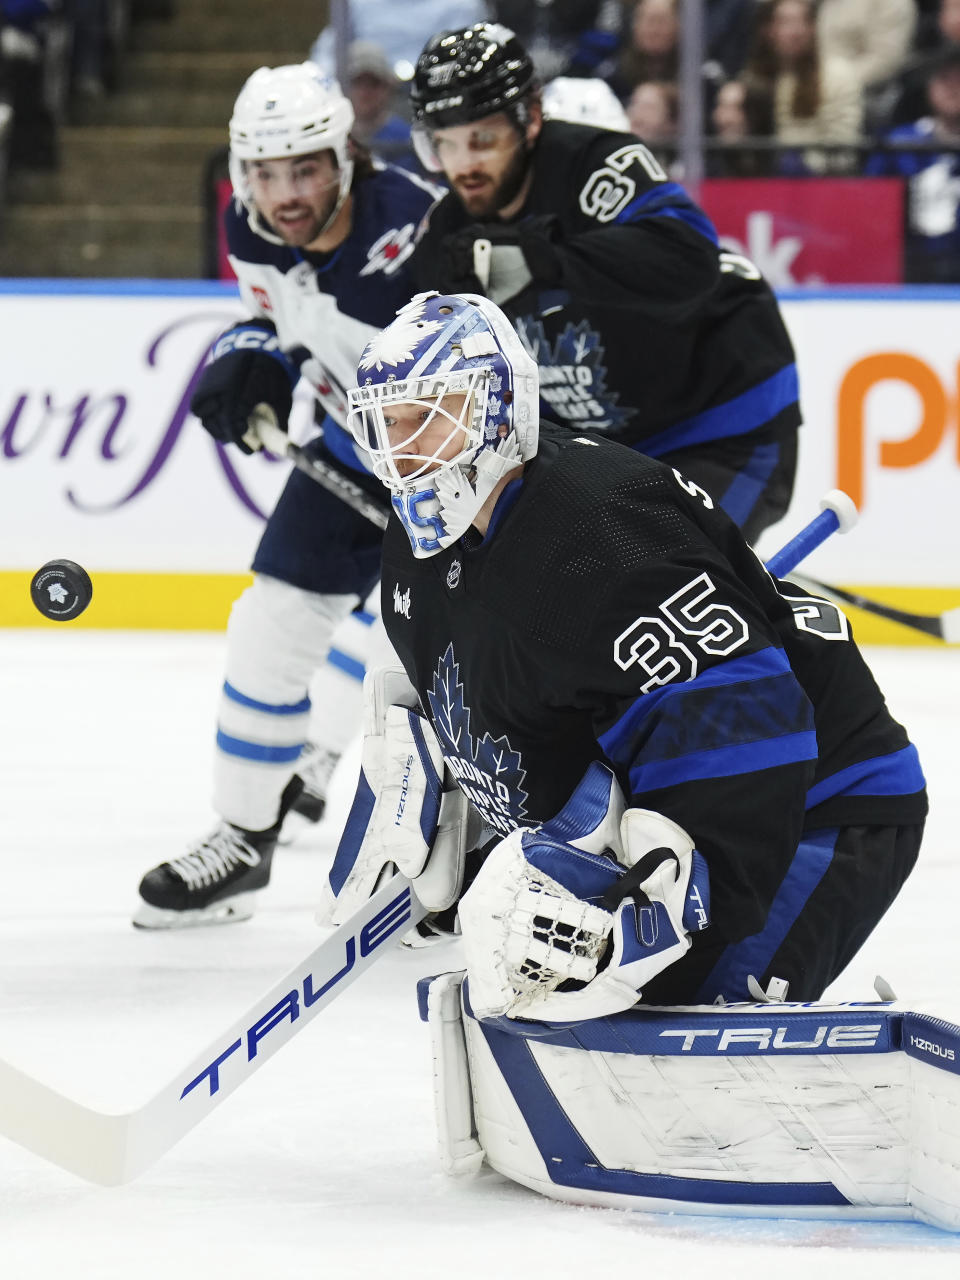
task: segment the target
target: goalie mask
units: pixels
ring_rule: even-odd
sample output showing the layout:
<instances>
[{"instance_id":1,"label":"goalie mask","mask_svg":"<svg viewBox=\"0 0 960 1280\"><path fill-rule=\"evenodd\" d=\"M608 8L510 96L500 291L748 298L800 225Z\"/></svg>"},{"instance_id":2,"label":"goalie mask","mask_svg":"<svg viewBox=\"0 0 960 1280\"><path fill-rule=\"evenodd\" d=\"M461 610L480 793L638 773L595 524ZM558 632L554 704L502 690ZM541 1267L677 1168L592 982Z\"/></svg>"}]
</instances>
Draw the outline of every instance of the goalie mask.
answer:
<instances>
[{"instance_id":1,"label":"goalie mask","mask_svg":"<svg viewBox=\"0 0 960 1280\"><path fill-rule=\"evenodd\" d=\"M477 295L418 294L363 351L358 370L358 387L349 393L349 425L355 440L368 456L373 473L391 490L393 505L404 525L416 557L427 557L452 544L467 530L503 476L536 453L538 433L538 379L536 365L502 312L488 299Z\"/></svg>"},{"instance_id":2,"label":"goalie mask","mask_svg":"<svg viewBox=\"0 0 960 1280\"><path fill-rule=\"evenodd\" d=\"M250 228L272 244L286 243L269 229L255 204L247 171L247 163L255 160L284 159L327 150L333 151L339 173L339 188L335 205L319 234L330 228L350 190L354 165L349 150L349 134L354 122L353 107L336 82L329 78L312 62L274 68L261 67L249 77L237 98L229 126L230 143L229 172L235 195L247 210Z\"/></svg>"}]
</instances>

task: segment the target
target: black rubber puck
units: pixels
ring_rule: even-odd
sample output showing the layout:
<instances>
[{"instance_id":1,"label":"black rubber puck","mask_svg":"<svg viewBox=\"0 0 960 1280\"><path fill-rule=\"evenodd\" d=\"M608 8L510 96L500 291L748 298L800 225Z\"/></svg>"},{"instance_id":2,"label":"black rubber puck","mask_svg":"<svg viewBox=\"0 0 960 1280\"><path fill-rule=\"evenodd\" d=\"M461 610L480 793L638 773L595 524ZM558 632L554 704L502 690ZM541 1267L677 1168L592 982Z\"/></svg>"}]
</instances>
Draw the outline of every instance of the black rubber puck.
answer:
<instances>
[{"instance_id":1,"label":"black rubber puck","mask_svg":"<svg viewBox=\"0 0 960 1280\"><path fill-rule=\"evenodd\" d=\"M93 590L90 577L80 565L70 560L59 559L46 562L33 576L30 587L32 601L39 612L49 619L57 621L69 621L79 616L91 601Z\"/></svg>"}]
</instances>

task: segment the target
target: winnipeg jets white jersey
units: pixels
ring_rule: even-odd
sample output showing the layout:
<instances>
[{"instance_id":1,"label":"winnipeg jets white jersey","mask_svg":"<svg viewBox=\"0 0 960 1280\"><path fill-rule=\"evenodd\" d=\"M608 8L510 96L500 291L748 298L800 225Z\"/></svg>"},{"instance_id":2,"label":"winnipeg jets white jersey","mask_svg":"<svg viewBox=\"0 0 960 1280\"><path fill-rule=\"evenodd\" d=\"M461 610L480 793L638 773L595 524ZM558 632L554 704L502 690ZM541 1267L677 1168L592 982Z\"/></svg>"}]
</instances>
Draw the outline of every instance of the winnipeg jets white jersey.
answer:
<instances>
[{"instance_id":1,"label":"winnipeg jets white jersey","mask_svg":"<svg viewBox=\"0 0 960 1280\"><path fill-rule=\"evenodd\" d=\"M352 230L345 242L330 254L311 254L269 242L250 228L247 211L232 202L224 215L230 262L238 278L242 297L252 314L273 322L283 350L299 365L325 411L342 427L346 417L346 390L355 384L358 360L367 341L393 319L396 311L415 292L407 267L419 221L441 191L416 176L394 166L378 165L373 174L353 184Z\"/></svg>"}]
</instances>

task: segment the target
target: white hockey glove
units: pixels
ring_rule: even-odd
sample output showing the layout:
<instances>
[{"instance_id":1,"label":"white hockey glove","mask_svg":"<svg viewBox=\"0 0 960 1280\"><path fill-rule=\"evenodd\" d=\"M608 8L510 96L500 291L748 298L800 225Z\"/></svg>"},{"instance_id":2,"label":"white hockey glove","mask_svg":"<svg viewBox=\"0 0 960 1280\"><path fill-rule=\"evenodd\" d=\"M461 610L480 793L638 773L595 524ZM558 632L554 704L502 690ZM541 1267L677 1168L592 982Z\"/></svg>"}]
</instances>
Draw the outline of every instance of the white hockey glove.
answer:
<instances>
[{"instance_id":1,"label":"white hockey glove","mask_svg":"<svg viewBox=\"0 0 960 1280\"><path fill-rule=\"evenodd\" d=\"M319 922L339 924L357 910L394 867L413 881L416 893L428 911L439 911L453 904L459 895L468 840L479 828L479 819L470 822L470 804L451 778L445 780L445 766L440 746L427 721L416 711L417 697L402 668L382 667L372 670L364 681L364 733L359 784L318 909Z\"/></svg>"},{"instance_id":2,"label":"white hockey glove","mask_svg":"<svg viewBox=\"0 0 960 1280\"><path fill-rule=\"evenodd\" d=\"M459 910L472 1008L477 1017L505 1016L554 1022L587 1020L619 1012L634 1005L649 981L688 951L693 933L709 925L708 867L685 831L663 815L638 808L626 809L616 779L604 765L593 763L560 814L536 831L516 830L494 848L461 901Z\"/></svg>"}]
</instances>

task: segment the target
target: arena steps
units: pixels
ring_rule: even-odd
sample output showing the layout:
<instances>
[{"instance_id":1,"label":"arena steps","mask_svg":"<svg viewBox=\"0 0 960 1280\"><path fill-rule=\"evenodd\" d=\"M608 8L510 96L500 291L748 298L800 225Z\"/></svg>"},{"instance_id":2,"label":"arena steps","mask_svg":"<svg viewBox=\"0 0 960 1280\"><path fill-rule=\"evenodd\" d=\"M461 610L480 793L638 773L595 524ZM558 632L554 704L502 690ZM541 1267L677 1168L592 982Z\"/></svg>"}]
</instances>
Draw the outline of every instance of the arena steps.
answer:
<instances>
[{"instance_id":1,"label":"arena steps","mask_svg":"<svg viewBox=\"0 0 960 1280\"><path fill-rule=\"evenodd\" d=\"M303 61L326 18L326 3L265 6L258 0L178 0L169 19L149 18L135 23L118 90L102 97L71 103L69 120L59 131L59 164L54 170L19 170L10 175L9 202L0 213L0 275L30 277L119 277L192 278L202 274L203 175L210 156L227 141L227 124L234 97L248 75L259 66Z\"/></svg>"}]
</instances>

